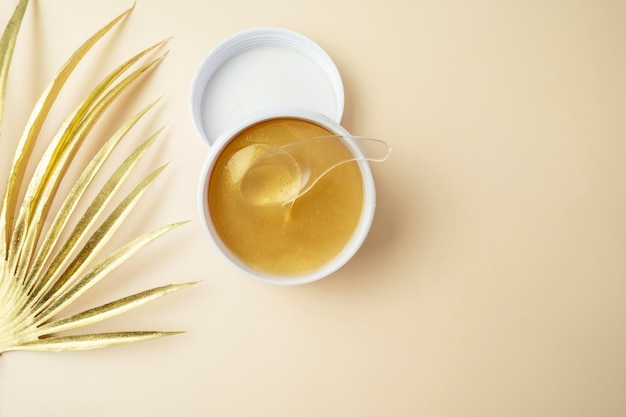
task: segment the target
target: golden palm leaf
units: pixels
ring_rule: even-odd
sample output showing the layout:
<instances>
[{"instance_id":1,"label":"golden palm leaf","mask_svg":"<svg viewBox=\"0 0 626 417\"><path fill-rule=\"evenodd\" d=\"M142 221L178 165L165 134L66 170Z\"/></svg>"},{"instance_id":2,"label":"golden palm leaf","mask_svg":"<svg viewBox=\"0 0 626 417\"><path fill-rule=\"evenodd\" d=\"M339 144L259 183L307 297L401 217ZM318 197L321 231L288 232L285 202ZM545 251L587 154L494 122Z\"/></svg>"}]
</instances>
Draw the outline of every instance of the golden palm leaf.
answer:
<instances>
[{"instance_id":1,"label":"golden palm leaf","mask_svg":"<svg viewBox=\"0 0 626 417\"><path fill-rule=\"evenodd\" d=\"M26 168L33 157L33 150L52 105L75 68L91 48L110 30L130 12L132 7L110 22L82 44L61 68L40 97L33 110L17 146L0 206L0 353L12 350L32 350L47 351L91 349L151 339L178 333L153 331L105 333L61 336L56 333L84 326L113 317L192 284L175 284L147 290L64 318L57 318L64 309L118 266L145 246L182 223L174 223L142 235L100 259L99 254L164 166L156 169L115 205L114 198L132 170L159 134L160 129L136 148L114 171L92 199L82 203L86 208L81 214L78 210L79 203L86 199L86 192L115 148L131 129L157 102L151 103L128 120L103 144L77 178L67 195L58 195L59 187L74 157L98 120L119 95L164 58L164 54L142 65L138 62L164 43L160 42L138 53L107 75L70 114L52 138L38 161L32 161L35 169L29 179L25 177ZM7 79L18 32L29 0L20 0L0 40L0 127L1 131ZM59 209L52 213L51 207L56 198L60 202Z\"/></svg>"}]
</instances>

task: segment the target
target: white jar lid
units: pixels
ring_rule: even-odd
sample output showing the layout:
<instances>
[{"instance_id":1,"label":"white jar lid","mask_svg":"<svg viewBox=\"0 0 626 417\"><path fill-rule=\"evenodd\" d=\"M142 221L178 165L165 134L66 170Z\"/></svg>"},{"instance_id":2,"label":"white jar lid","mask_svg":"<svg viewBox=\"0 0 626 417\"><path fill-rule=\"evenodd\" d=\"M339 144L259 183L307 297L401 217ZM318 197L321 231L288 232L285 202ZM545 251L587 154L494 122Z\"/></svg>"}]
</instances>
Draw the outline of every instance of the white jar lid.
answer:
<instances>
[{"instance_id":1,"label":"white jar lid","mask_svg":"<svg viewBox=\"0 0 626 417\"><path fill-rule=\"evenodd\" d=\"M203 60L192 81L190 99L192 119L198 135L209 147L225 131L245 121L257 113L278 108L301 108L320 113L339 123L342 117L344 104L343 84L338 70L329 55L318 45L308 38L296 32L277 28L255 28L238 33L221 42Z\"/></svg>"}]
</instances>

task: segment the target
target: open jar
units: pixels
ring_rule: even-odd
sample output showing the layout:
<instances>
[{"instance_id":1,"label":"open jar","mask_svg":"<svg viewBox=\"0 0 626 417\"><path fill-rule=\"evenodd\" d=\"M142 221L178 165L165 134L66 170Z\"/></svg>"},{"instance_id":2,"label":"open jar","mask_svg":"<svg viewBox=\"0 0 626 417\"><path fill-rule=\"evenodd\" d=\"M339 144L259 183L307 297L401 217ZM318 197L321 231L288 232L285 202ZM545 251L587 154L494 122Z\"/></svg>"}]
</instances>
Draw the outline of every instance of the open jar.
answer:
<instances>
[{"instance_id":1,"label":"open jar","mask_svg":"<svg viewBox=\"0 0 626 417\"><path fill-rule=\"evenodd\" d=\"M344 101L343 85L337 69L330 57L315 43L301 34L279 28L257 28L238 33L222 42L208 54L198 69L192 82L190 99L192 118L197 133L210 149L201 171L198 190L198 201L201 220L209 238L230 263L247 275L263 282L282 285L293 285L311 282L327 276L338 270L354 256L366 238L373 220L376 202L374 181L368 163L362 160L346 163L326 175L306 194L288 204L270 207L256 207L240 195L240 183L250 163L259 157L258 149L329 135L350 136L340 123ZM344 152L359 155L359 146L349 140L323 152Z\"/></svg>"}]
</instances>

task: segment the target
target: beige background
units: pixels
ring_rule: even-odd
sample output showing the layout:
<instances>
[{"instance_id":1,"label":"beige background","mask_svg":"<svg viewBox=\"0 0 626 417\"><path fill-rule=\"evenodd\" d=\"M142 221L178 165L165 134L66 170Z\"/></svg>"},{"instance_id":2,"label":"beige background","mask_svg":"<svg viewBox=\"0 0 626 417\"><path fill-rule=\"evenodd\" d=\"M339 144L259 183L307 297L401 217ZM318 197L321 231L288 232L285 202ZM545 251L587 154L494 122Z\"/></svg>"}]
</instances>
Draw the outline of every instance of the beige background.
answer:
<instances>
[{"instance_id":1,"label":"beige background","mask_svg":"<svg viewBox=\"0 0 626 417\"><path fill-rule=\"evenodd\" d=\"M105 132L148 101L164 94L161 106L136 130L137 141L165 122L166 133L141 166L137 176L171 159L170 166L117 237L122 242L162 224L188 218L191 222L145 250L82 299L76 309L163 283L201 280L201 284L94 328L95 332L128 329L189 330L185 335L135 345L75 353L8 353L0 357L0 416L17 416L377 416L472 417L581 416L623 417L626 412L626 7L625 1L479 1L268 0L264 1L140 0L131 16L86 58L54 116L59 118L97 78L137 50L171 34L168 57L156 71L115 106L101 128ZM346 94L344 125L351 133L386 138L395 150L387 162L372 167L379 191L378 210L370 236L355 259L331 277L302 287L284 288L257 283L230 268L204 236L196 210L196 184L207 149L194 133L188 110L188 89L194 72L204 55L224 37L254 26L278 26L296 30L314 39L333 57L343 77ZM131 5L130 0L38 0L29 5L12 69L0 157L3 175L14 142L37 96L72 50L97 28ZM0 6L3 27L17 1L6 0Z\"/></svg>"}]
</instances>

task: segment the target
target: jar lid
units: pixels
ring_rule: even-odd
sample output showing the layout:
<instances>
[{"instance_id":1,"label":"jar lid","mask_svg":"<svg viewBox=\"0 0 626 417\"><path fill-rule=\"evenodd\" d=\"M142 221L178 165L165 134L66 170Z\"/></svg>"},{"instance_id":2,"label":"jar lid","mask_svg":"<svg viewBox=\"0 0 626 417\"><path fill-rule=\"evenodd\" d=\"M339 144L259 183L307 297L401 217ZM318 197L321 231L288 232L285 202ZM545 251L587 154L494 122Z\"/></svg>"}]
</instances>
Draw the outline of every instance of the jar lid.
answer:
<instances>
[{"instance_id":1,"label":"jar lid","mask_svg":"<svg viewBox=\"0 0 626 417\"><path fill-rule=\"evenodd\" d=\"M192 81L190 99L192 119L198 135L209 147L225 131L247 120L256 113L279 108L301 108L320 113L339 123L342 117L344 104L344 91L340 74L331 58L320 46L302 34L279 28L254 28L236 34L219 43L203 60Z\"/></svg>"}]
</instances>

